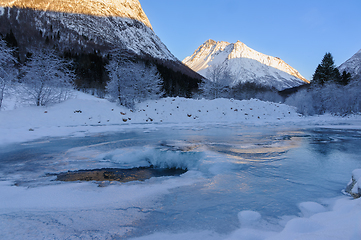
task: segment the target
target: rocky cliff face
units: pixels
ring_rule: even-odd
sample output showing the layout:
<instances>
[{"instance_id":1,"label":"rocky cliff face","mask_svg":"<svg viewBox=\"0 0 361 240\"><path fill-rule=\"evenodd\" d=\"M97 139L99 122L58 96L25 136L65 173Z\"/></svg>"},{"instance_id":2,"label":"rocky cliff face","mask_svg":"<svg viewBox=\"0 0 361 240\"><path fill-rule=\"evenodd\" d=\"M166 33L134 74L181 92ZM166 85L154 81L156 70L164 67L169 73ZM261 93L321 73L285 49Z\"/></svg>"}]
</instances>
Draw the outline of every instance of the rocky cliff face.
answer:
<instances>
[{"instance_id":1,"label":"rocky cliff face","mask_svg":"<svg viewBox=\"0 0 361 240\"><path fill-rule=\"evenodd\" d=\"M235 83L249 81L260 83L264 85L273 86L280 90L301 85L309 82L295 69L290 66L282 60L278 58L269 56L256 51L248 47L243 43L239 41L235 43L221 42L217 42L212 40L208 40L202 45L190 56L184 59L182 62L194 70L205 76L207 68L215 64L227 64L231 69L236 78Z\"/></svg>"}]
</instances>

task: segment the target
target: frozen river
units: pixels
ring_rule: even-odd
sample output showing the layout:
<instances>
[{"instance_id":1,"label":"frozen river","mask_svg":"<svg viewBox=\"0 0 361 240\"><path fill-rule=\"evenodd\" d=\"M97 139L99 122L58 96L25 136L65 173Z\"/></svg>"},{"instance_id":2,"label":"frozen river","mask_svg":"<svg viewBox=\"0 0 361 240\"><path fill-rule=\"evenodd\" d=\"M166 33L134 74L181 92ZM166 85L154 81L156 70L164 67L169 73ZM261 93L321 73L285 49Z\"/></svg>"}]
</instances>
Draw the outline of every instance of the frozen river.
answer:
<instances>
[{"instance_id":1,"label":"frozen river","mask_svg":"<svg viewBox=\"0 0 361 240\"><path fill-rule=\"evenodd\" d=\"M263 228L278 231L282 229L282 221L300 214L298 206L301 202L312 201L327 203L327 199L339 197L350 179L352 170L361 167L361 131L350 129L346 130L319 128L300 129L296 127L289 128L277 126L255 127L214 125L202 128L161 128L149 130L140 128L111 134L101 134L80 138L45 139L37 141L0 147L0 217L1 239L121 239L145 236L157 233L181 233L207 231L226 236L240 227L238 213L245 210L254 210L262 215ZM116 180L120 179L122 174L128 177L127 181L104 181L117 174ZM67 181L59 177L69 172L74 177ZM80 169L82 179L91 181L75 181ZM99 174L106 179L93 178Z\"/></svg>"}]
</instances>

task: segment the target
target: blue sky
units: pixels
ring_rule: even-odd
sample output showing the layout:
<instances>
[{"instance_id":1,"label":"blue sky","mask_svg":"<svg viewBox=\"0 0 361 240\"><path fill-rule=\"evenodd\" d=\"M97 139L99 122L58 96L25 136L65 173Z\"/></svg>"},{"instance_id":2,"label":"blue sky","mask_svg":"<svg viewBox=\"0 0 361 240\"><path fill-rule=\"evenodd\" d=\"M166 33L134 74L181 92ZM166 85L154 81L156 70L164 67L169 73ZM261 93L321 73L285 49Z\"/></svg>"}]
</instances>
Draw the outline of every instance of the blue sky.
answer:
<instances>
[{"instance_id":1,"label":"blue sky","mask_svg":"<svg viewBox=\"0 0 361 240\"><path fill-rule=\"evenodd\" d=\"M175 56L181 60L190 55L204 42L209 39L232 42L239 40L255 50L275 57L279 57L296 69L305 77L310 79L314 71L326 52L331 52L337 65L341 64L361 49L361 0L345 0L341 1L327 0L311 0L295 1L275 0L271 1L261 0L240 1L233 0L139 0L151 23L155 32Z\"/></svg>"}]
</instances>

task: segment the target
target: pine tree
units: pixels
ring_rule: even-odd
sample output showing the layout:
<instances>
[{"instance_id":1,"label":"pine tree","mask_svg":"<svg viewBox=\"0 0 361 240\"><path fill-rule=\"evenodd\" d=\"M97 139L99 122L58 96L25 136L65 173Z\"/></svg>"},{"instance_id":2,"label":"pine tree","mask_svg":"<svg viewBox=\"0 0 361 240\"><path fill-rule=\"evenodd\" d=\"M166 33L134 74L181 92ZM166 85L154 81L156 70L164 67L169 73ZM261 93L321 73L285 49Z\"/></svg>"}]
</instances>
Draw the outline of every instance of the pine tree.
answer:
<instances>
[{"instance_id":1,"label":"pine tree","mask_svg":"<svg viewBox=\"0 0 361 240\"><path fill-rule=\"evenodd\" d=\"M344 70L341 76L340 84L345 86L350 82L352 77L351 74L345 71Z\"/></svg>"},{"instance_id":2,"label":"pine tree","mask_svg":"<svg viewBox=\"0 0 361 240\"><path fill-rule=\"evenodd\" d=\"M332 56L331 53L326 53L322 61L318 66L313 76L312 84L313 83L314 84L323 85L332 82L336 82L336 83L340 82L341 78L339 71L336 67Z\"/></svg>"}]
</instances>

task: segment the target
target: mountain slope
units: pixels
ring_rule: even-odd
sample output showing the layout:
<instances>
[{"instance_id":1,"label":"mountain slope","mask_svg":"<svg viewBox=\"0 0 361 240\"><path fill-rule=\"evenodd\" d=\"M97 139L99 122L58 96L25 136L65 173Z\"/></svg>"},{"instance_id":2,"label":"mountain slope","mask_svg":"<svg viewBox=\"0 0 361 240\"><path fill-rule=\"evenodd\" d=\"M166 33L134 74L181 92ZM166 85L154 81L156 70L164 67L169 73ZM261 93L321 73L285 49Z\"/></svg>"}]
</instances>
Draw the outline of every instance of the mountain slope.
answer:
<instances>
[{"instance_id":1,"label":"mountain slope","mask_svg":"<svg viewBox=\"0 0 361 240\"><path fill-rule=\"evenodd\" d=\"M164 80L173 89L165 91L176 95L180 92L188 92L197 88L199 82L202 77L180 62L167 48L152 29L151 25L138 0L89 0L85 1L71 0L46 1L42 0L1 0L0 5L0 36L12 40L12 45L18 47L20 61L25 61L28 52L32 52L38 48L52 48L57 50L59 55L69 57L74 61L77 68L76 70L83 86L85 78L87 87L100 86L104 87L108 78L105 68L110 56L114 51L141 61L149 61L156 64Z\"/></svg>"},{"instance_id":2,"label":"mountain slope","mask_svg":"<svg viewBox=\"0 0 361 240\"><path fill-rule=\"evenodd\" d=\"M243 43L239 41L233 44L226 42L217 42L212 40L208 40L195 51L193 55L188 57L183 60L183 63L204 76L206 76L207 70L210 66L218 64L227 64L236 78L234 84L249 81L256 82L264 85L276 87L278 90L282 90L286 88L295 87L309 82L296 70L278 58L269 56L258 52L248 47Z\"/></svg>"},{"instance_id":3,"label":"mountain slope","mask_svg":"<svg viewBox=\"0 0 361 240\"><path fill-rule=\"evenodd\" d=\"M115 48L126 50L138 55L146 55L157 58L177 61L151 28L134 18L101 16L80 14L64 12L59 12L36 10L28 8L11 8L5 7L0 13L0 33L5 35L11 32L14 34L20 49L24 53L33 47L39 47L46 44L51 46L55 46L62 51L67 50L78 52L108 51ZM139 11L139 15L144 11ZM135 16L138 13L134 12Z\"/></svg>"},{"instance_id":4,"label":"mountain slope","mask_svg":"<svg viewBox=\"0 0 361 240\"><path fill-rule=\"evenodd\" d=\"M43 11L47 11L79 14L108 17L106 16L122 17L134 19L143 22L147 26L151 28L151 25L138 0L91 0L83 1L59 0L55 1L43 0L30 0L26 1L22 0L1 0L0 6L14 8L24 8Z\"/></svg>"},{"instance_id":5,"label":"mountain slope","mask_svg":"<svg viewBox=\"0 0 361 240\"><path fill-rule=\"evenodd\" d=\"M344 70L345 71L351 74L353 78L354 77L359 76L361 75L361 50L360 50L349 59L344 63L339 66L338 68L341 74Z\"/></svg>"}]
</instances>

